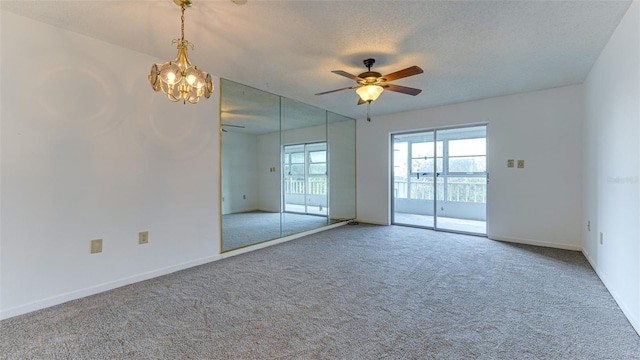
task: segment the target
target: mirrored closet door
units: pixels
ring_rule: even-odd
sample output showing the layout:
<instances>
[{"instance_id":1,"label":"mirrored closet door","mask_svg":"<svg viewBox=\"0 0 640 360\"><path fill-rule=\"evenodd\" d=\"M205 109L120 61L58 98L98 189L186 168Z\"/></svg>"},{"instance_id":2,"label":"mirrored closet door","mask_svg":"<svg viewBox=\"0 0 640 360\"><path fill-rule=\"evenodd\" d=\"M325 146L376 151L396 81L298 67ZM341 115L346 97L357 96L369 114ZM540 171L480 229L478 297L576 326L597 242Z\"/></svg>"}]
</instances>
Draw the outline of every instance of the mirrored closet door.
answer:
<instances>
[{"instance_id":1,"label":"mirrored closet door","mask_svg":"<svg viewBox=\"0 0 640 360\"><path fill-rule=\"evenodd\" d=\"M221 168L222 252L240 248L339 222L355 218L355 120L296 101L259 90L221 78Z\"/></svg>"}]
</instances>

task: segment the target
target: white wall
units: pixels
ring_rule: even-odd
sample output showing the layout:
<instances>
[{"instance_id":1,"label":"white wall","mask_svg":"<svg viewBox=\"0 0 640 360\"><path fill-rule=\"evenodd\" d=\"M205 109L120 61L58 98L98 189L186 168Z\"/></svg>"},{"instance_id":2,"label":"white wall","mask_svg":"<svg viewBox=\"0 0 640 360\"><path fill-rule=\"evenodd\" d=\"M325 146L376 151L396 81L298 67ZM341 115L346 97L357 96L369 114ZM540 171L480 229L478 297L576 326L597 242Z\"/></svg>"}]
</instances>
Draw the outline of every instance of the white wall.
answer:
<instances>
[{"instance_id":1,"label":"white wall","mask_svg":"<svg viewBox=\"0 0 640 360\"><path fill-rule=\"evenodd\" d=\"M635 328L640 334L640 193L639 189L640 163L640 2L634 1L593 67L585 83L585 103L586 123L584 135L584 193L583 224L591 221L591 232L585 228L582 236L584 251L595 269ZM603 243L599 241L599 233L603 233Z\"/></svg>"},{"instance_id":2,"label":"white wall","mask_svg":"<svg viewBox=\"0 0 640 360\"><path fill-rule=\"evenodd\" d=\"M225 214L258 210L259 207L258 202L258 183L260 178L268 175L261 174L258 165L258 156L257 135L239 133L230 130L227 132L223 133L222 146L222 213Z\"/></svg>"},{"instance_id":3,"label":"white wall","mask_svg":"<svg viewBox=\"0 0 640 360\"><path fill-rule=\"evenodd\" d=\"M577 250L581 249L581 174L582 108L582 86L565 87L384 116L375 116L375 102L372 106L373 121L357 120L357 214L360 221L387 225L390 221L389 150L390 134L410 130L483 123L488 124L488 171L490 175L487 210L489 238ZM507 168L507 159L525 160L525 169ZM389 97L377 101L393 101Z\"/></svg>"},{"instance_id":4,"label":"white wall","mask_svg":"<svg viewBox=\"0 0 640 360\"><path fill-rule=\"evenodd\" d=\"M262 211L273 212L281 212L281 181L280 176L281 172L280 147L280 132L258 135L258 169L261 178L258 185L258 209ZM277 171L273 172L269 171L270 167L275 167Z\"/></svg>"},{"instance_id":5,"label":"white wall","mask_svg":"<svg viewBox=\"0 0 640 360\"><path fill-rule=\"evenodd\" d=\"M169 102L163 95L152 91L146 79L151 63L165 61L1 11L2 22L1 199L0 317L5 318L219 258L220 242L219 213L219 95L195 105ZM89 254L90 239L104 239L103 253ZM138 231L149 231L149 244L137 245Z\"/></svg>"}]
</instances>

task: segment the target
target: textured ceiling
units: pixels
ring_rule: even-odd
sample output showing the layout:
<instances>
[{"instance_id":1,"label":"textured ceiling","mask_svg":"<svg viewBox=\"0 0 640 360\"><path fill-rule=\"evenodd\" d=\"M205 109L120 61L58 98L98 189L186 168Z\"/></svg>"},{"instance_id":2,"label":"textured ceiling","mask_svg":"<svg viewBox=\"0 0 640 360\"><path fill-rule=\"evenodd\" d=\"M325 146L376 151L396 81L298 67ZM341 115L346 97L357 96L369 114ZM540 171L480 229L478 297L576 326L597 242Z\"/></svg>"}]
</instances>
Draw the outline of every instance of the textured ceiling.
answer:
<instances>
[{"instance_id":1,"label":"textured ceiling","mask_svg":"<svg viewBox=\"0 0 640 360\"><path fill-rule=\"evenodd\" d=\"M342 70L355 74L365 71L361 60L370 57L377 59L373 69L384 74L415 65L423 67L424 74L395 81L399 85L421 88L423 92L415 97L385 91L372 105L373 116L378 115L581 83L632 1L351 1L278 1L250 0L244 5L237 5L229 0L192 0L194 5L186 11L185 37L196 45L190 53L192 61L212 74L314 105L347 116L362 118L366 112L365 106L356 106L357 95L346 91L320 96L312 94L352 85L352 80L330 73L331 70ZM2 9L157 57L161 61L173 59L176 51L170 41L180 35L180 9L170 0L98 1L2 1L0 5ZM141 69L144 80L149 69Z\"/></svg>"}]
</instances>

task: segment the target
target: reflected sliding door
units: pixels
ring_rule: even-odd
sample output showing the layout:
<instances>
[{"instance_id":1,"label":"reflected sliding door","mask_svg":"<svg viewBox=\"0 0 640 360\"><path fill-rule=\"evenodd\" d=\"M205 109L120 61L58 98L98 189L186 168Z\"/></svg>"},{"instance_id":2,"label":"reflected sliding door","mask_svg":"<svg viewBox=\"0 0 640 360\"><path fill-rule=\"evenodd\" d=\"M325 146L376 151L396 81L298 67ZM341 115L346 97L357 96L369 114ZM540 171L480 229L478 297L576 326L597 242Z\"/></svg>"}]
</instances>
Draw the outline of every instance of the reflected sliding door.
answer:
<instances>
[{"instance_id":1,"label":"reflected sliding door","mask_svg":"<svg viewBox=\"0 0 640 360\"><path fill-rule=\"evenodd\" d=\"M392 223L397 224L476 234L486 234L486 197L487 191L486 126L465 127L467 128L446 129L407 134L397 134L392 136L393 152L392 159L393 195L392 204Z\"/></svg>"},{"instance_id":2,"label":"reflected sliding door","mask_svg":"<svg viewBox=\"0 0 640 360\"><path fill-rule=\"evenodd\" d=\"M288 145L284 146L283 153L284 179L284 211L287 212L328 216L328 209L327 205L328 197L327 191L328 187L327 170L327 145L325 141L321 143Z\"/></svg>"}]
</instances>

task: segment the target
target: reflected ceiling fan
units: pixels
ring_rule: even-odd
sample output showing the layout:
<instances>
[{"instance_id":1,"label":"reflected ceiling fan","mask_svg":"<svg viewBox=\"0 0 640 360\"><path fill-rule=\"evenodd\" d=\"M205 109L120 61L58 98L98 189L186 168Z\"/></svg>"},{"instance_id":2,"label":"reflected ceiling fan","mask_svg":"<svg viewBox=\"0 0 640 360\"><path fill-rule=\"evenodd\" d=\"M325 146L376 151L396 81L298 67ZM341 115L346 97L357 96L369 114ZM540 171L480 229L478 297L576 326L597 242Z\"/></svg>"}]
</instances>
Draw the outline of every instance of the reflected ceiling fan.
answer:
<instances>
[{"instance_id":1,"label":"reflected ceiling fan","mask_svg":"<svg viewBox=\"0 0 640 360\"><path fill-rule=\"evenodd\" d=\"M239 128L245 128L245 126L238 125L226 124L222 123L224 124L221 124L221 131L224 132L228 132L228 130L224 129L225 126Z\"/></svg>"},{"instance_id":2,"label":"reflected ceiling fan","mask_svg":"<svg viewBox=\"0 0 640 360\"><path fill-rule=\"evenodd\" d=\"M419 66L414 66L382 76L379 72L371 71L371 68L376 61L372 58L362 60L368 70L356 76L341 70L332 70L333 73L349 78L357 82L357 84L349 87L323 92L314 95L322 95L345 90L355 89L359 96L358 105L375 101L385 89L392 91L414 96L420 94L422 90L393 84L389 84L389 82L403 78L423 73L423 71ZM370 121L369 114L366 119Z\"/></svg>"}]
</instances>

